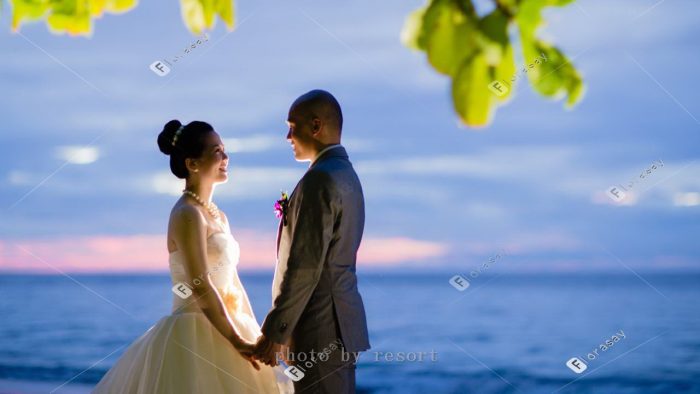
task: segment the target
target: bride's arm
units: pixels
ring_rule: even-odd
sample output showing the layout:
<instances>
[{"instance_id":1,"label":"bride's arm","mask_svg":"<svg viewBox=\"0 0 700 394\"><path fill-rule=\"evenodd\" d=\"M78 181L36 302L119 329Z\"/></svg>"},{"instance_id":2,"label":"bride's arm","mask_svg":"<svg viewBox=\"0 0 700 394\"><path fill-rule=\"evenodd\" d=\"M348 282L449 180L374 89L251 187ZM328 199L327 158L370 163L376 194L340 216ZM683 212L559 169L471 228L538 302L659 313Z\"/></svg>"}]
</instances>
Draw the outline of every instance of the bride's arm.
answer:
<instances>
[{"instance_id":1,"label":"bride's arm","mask_svg":"<svg viewBox=\"0 0 700 394\"><path fill-rule=\"evenodd\" d=\"M184 265L190 278L202 278L201 285L193 286L193 297L213 326L239 350L244 351L251 349L253 345L242 338L233 325L223 302L211 281L206 263L207 256L206 249L207 232L205 219L196 207L189 205L184 205L174 213L174 236L178 249L182 251L185 260Z\"/></svg>"}]
</instances>

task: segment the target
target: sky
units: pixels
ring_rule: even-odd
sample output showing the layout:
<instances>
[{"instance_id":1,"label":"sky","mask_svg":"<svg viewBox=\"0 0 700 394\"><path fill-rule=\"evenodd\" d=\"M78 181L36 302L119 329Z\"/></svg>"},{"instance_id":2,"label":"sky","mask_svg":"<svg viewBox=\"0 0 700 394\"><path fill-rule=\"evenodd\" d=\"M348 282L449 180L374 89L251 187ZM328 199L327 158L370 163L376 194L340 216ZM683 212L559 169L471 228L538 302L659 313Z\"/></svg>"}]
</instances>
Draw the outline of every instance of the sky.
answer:
<instances>
[{"instance_id":1,"label":"sky","mask_svg":"<svg viewBox=\"0 0 700 394\"><path fill-rule=\"evenodd\" d=\"M169 172L168 158L158 151L155 138L169 119L209 121L224 139L230 155L229 182L216 187L214 200L226 213L242 250L240 269L273 270L277 221L271 209L281 190L291 191L309 164L295 162L285 137L287 108L296 97L314 88L328 89L340 100L344 113L343 143L363 184L366 206L366 226L358 264L360 270L443 270L467 273L501 251L507 252L494 269L506 272L671 271L700 269L700 164L698 160L700 105L696 70L700 69L700 5L693 1L579 1L567 7L548 9L542 35L563 49L583 75L587 94L574 110L535 94L526 83L519 83L512 101L498 110L491 127L475 130L460 126L451 106L448 79L432 70L422 53L405 48L399 38L405 17L423 1L236 1L236 29L228 32L220 21L204 43L179 60L163 78L148 69L153 61L172 58L197 39L183 25L179 7L144 1L128 13L97 18L90 38L51 35L43 23L25 24L19 33L11 33L9 5L0 12L0 272L167 272L166 228L169 213L184 184ZM607 189L638 179L620 202L611 199ZM639 181L638 175L649 169L651 174ZM488 2L481 1L479 11L488 10Z\"/></svg>"}]
</instances>

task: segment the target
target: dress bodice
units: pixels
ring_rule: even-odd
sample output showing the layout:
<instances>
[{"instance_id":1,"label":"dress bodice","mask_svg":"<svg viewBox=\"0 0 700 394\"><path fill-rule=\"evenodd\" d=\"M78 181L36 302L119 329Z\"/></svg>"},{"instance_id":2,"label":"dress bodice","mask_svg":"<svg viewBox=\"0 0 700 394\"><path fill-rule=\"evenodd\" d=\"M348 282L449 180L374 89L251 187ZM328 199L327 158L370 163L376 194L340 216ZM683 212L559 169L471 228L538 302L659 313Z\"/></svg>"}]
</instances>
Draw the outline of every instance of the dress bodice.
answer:
<instances>
[{"instance_id":1,"label":"dress bodice","mask_svg":"<svg viewBox=\"0 0 700 394\"><path fill-rule=\"evenodd\" d=\"M179 249L169 254L169 265L172 284L178 286L183 284L191 289L205 285L208 275L214 286L225 301L228 294L234 297L229 301L240 300L239 288L235 285L238 281L237 274L237 267L240 256L239 244L230 232L217 232L210 235L207 239L207 258L206 262L207 268L206 272L199 277L190 277L185 266L184 255ZM177 294L173 299L173 311L193 311L197 309L196 303L188 297L184 298Z\"/></svg>"}]
</instances>

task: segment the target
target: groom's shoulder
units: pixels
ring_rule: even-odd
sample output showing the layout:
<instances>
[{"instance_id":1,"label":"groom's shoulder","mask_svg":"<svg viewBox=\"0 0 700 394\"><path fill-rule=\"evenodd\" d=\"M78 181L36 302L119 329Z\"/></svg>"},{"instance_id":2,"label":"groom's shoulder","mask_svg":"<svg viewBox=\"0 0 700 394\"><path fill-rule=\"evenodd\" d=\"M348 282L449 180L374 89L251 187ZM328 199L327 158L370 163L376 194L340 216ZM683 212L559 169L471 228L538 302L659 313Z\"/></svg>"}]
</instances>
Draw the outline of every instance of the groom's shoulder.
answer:
<instances>
[{"instance_id":1,"label":"groom's shoulder","mask_svg":"<svg viewBox=\"0 0 700 394\"><path fill-rule=\"evenodd\" d=\"M332 171L324 166L315 166L307 171L303 177L301 181L305 184L316 185L332 185L333 181Z\"/></svg>"},{"instance_id":2,"label":"groom's shoulder","mask_svg":"<svg viewBox=\"0 0 700 394\"><path fill-rule=\"evenodd\" d=\"M342 173L343 171L342 167L330 165L329 160L327 160L309 169L301 180L302 187L305 189L317 190L324 189L329 191L332 193L337 191L343 177Z\"/></svg>"}]
</instances>

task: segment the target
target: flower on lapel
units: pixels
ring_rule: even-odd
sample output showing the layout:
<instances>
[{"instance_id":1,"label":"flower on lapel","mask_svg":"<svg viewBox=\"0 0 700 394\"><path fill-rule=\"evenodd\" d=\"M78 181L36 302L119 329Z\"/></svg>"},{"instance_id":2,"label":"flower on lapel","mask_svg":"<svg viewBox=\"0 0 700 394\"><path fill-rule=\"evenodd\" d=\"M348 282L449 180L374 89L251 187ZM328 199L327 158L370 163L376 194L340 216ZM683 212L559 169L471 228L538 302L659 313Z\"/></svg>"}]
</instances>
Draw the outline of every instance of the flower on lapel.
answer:
<instances>
[{"instance_id":1,"label":"flower on lapel","mask_svg":"<svg viewBox=\"0 0 700 394\"><path fill-rule=\"evenodd\" d=\"M282 198L276 201L274 205L274 212L277 218L282 218L283 222L283 225L287 226L287 210L289 202L289 197L287 192L281 192Z\"/></svg>"}]
</instances>

